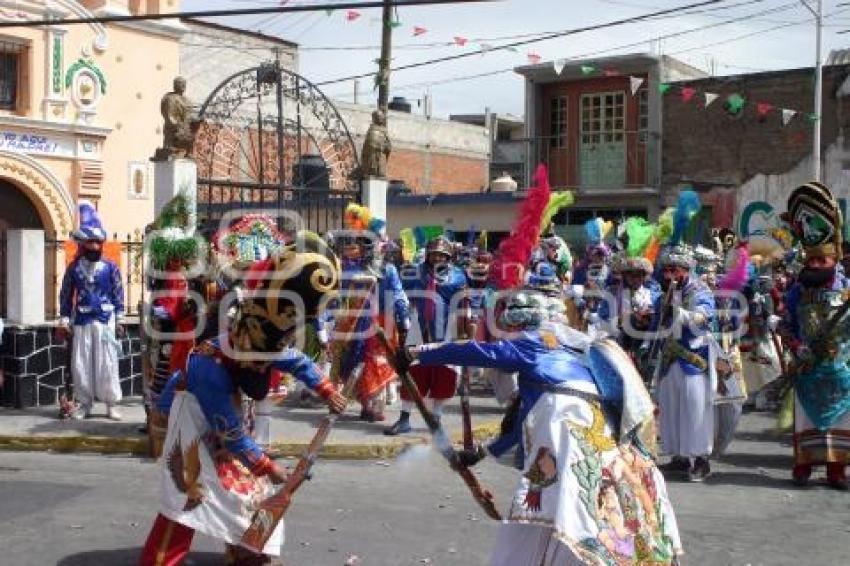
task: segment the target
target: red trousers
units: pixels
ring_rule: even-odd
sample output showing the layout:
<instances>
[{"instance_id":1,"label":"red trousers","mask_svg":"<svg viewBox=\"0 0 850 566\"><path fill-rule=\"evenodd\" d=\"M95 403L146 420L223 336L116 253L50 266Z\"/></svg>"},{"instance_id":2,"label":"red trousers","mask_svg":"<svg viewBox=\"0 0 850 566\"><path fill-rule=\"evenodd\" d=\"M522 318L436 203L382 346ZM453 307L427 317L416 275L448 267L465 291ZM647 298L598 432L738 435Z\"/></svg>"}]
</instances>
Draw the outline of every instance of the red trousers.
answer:
<instances>
[{"instance_id":1,"label":"red trousers","mask_svg":"<svg viewBox=\"0 0 850 566\"><path fill-rule=\"evenodd\" d=\"M140 566L179 566L186 557L189 552L194 533L193 529L172 521L161 514L158 514L150 532L142 552L139 563Z\"/></svg>"},{"instance_id":2,"label":"red trousers","mask_svg":"<svg viewBox=\"0 0 850 566\"><path fill-rule=\"evenodd\" d=\"M429 366L415 365L410 367L409 373L415 382L420 393L424 397L429 397L436 400L444 400L452 398L456 394L458 373L452 368L445 366ZM403 386L400 390L400 395L403 400L412 400Z\"/></svg>"},{"instance_id":3,"label":"red trousers","mask_svg":"<svg viewBox=\"0 0 850 566\"><path fill-rule=\"evenodd\" d=\"M182 564L189 552L194 533L194 529L185 526L171 520L161 514L158 514L141 554L138 566L178 566ZM227 545L227 556L224 564L235 566L258 566L272 563L271 558L262 554L256 554L242 547Z\"/></svg>"}]
</instances>

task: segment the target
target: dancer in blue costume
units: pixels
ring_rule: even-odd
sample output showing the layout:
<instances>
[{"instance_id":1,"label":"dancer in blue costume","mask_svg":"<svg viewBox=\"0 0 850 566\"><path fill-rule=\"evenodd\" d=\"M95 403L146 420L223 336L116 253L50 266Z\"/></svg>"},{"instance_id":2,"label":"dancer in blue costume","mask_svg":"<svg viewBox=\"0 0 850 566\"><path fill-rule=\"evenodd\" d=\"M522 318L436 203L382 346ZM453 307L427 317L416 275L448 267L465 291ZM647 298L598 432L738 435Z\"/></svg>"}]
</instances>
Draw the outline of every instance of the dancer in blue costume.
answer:
<instances>
[{"instance_id":1,"label":"dancer in blue costume","mask_svg":"<svg viewBox=\"0 0 850 566\"><path fill-rule=\"evenodd\" d=\"M795 484L807 485L814 466L826 465L828 483L836 489L847 490L846 466L850 463L850 312L840 310L850 299L850 282L841 273L838 261L842 256L842 217L835 198L827 187L819 183L811 182L796 189L789 197L787 219L804 247L804 266L795 285L789 290L786 300L788 321L794 337L792 347L799 370L794 379L794 466L792 474Z\"/></svg>"},{"instance_id":2,"label":"dancer in blue costume","mask_svg":"<svg viewBox=\"0 0 850 566\"><path fill-rule=\"evenodd\" d=\"M80 201L79 206L79 229L71 234L78 245L78 254L65 271L60 292L60 334L73 333L71 363L76 408L71 416L77 420L89 416L95 399L106 403L108 419L121 420L117 407L122 398L119 376L117 335L123 334L124 296L120 270L114 262L103 257L103 246L107 235L97 211L89 201Z\"/></svg>"},{"instance_id":3,"label":"dancer in blue costume","mask_svg":"<svg viewBox=\"0 0 850 566\"><path fill-rule=\"evenodd\" d=\"M460 364L518 372L519 400L503 423L501 436L488 446L460 452L463 463L474 465L489 453L497 457L519 443L525 454L524 469L490 561L493 566L558 566L577 563L671 564L681 549L676 522L662 476L636 439L638 431L652 420L652 404L642 382L624 352L610 340L591 345L588 337L563 325L563 300L547 297L533 289L512 294L498 322L505 337L489 343L471 341L418 347L400 355L402 367L414 359L421 365Z\"/></svg>"}]
</instances>

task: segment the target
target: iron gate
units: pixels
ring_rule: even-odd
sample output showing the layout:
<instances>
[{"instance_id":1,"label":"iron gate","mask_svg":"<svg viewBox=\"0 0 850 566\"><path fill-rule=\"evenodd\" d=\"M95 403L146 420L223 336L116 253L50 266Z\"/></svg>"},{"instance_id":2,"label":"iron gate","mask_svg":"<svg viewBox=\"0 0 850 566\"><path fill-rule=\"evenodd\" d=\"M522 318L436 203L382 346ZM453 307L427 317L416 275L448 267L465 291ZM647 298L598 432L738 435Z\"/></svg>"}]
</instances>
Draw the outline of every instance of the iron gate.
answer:
<instances>
[{"instance_id":1,"label":"iron gate","mask_svg":"<svg viewBox=\"0 0 850 566\"><path fill-rule=\"evenodd\" d=\"M211 94L200 109L192 154L198 166L198 187L197 200L199 225L213 230L223 218L234 218L250 212L264 211L278 217L281 230L289 230L299 227L321 232L342 227L343 212L348 203L360 200L356 178L359 168L356 146L336 107L317 87L303 77L281 67L278 61L236 73L221 83ZM294 214L300 219L298 225L292 225Z\"/></svg>"}]
</instances>

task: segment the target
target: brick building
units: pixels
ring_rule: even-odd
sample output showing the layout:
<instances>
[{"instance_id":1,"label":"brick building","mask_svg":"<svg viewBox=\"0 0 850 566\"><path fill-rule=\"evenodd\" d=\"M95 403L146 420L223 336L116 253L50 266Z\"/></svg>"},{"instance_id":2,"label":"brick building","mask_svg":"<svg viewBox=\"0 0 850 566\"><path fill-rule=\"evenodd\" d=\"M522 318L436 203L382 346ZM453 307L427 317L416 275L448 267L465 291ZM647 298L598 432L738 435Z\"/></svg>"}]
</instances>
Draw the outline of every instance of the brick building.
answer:
<instances>
[{"instance_id":1,"label":"brick building","mask_svg":"<svg viewBox=\"0 0 850 566\"><path fill-rule=\"evenodd\" d=\"M785 209L787 196L794 187L811 179L813 87L813 67L675 82L663 102L664 123L662 153L663 172L662 183L666 203L672 204L680 187L691 185L701 193L707 219L715 227L728 226L746 235L759 232L775 223L777 214ZM850 100L846 97L850 90L850 64L828 65L823 70L822 154L823 160L823 181L834 190L845 206L850 194L850 165L845 146L846 130L850 122ZM741 112L732 114L724 103L733 94L739 94L747 101ZM694 88L697 94L686 103L680 94L683 87ZM782 108L798 111L787 125L783 125ZM772 107L764 116L758 114L757 103L769 103ZM719 95L716 101L705 108L705 92Z\"/></svg>"},{"instance_id":2,"label":"brick building","mask_svg":"<svg viewBox=\"0 0 850 566\"><path fill-rule=\"evenodd\" d=\"M576 244L583 239L582 225L595 216L614 221L630 215L657 216L661 202L661 153L662 121L660 83L705 76L703 72L671 57L646 54L630 54L599 59L565 62L558 72L552 61L518 68L516 72L525 77L525 102L528 174L532 173L536 163L543 162L549 166L551 183L554 188L570 188L576 192L576 204L555 220L556 228Z\"/></svg>"}]
</instances>

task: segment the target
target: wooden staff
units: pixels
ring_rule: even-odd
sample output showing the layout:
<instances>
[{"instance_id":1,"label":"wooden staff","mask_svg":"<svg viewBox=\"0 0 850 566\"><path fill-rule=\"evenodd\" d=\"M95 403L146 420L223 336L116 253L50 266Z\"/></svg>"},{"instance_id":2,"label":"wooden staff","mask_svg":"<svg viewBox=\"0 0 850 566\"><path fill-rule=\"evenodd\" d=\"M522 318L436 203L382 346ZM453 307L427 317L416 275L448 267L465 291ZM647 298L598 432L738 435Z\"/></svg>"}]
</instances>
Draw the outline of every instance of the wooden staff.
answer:
<instances>
[{"instance_id":1,"label":"wooden staff","mask_svg":"<svg viewBox=\"0 0 850 566\"><path fill-rule=\"evenodd\" d=\"M457 452L442 427L440 422L427 407L415 383L407 371L401 371L400 368L396 368L399 378L413 400L427 425L437 448L451 466L461 477L471 492L473 497L479 504L488 516L496 520L501 520L502 516L496 507L492 493L482 486L470 468L462 463ZM395 352L383 331L379 328L377 335L395 360Z\"/></svg>"}]
</instances>

